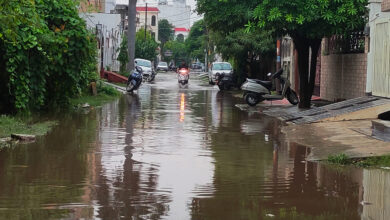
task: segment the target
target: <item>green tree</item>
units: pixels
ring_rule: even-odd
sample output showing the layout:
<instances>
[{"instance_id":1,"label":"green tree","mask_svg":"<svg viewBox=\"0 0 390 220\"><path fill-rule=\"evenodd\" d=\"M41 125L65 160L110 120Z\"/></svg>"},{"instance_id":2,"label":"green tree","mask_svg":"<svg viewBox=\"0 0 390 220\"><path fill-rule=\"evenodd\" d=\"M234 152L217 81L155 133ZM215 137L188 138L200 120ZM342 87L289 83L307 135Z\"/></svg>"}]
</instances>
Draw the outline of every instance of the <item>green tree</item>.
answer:
<instances>
[{"instance_id":1,"label":"green tree","mask_svg":"<svg viewBox=\"0 0 390 220\"><path fill-rule=\"evenodd\" d=\"M258 73L268 73L274 65L269 65L272 61L274 54L275 43L273 39L274 34L272 30L259 30L254 33L249 33L245 32L245 26L252 17L248 12L258 4L258 0L251 0L241 1L235 0L225 1L203 0L197 0L197 12L204 15L204 23L208 31L205 41L209 44L207 48L212 49L215 44L216 50L222 55L224 59L232 61L235 73L239 82L246 77L246 73L252 73L251 77L256 77ZM260 57L261 63L255 60ZM261 65L265 67L261 70Z\"/></svg>"},{"instance_id":2,"label":"green tree","mask_svg":"<svg viewBox=\"0 0 390 220\"><path fill-rule=\"evenodd\" d=\"M203 59L204 55L204 51L206 48L206 27L203 20L198 20L200 21L195 22L191 28L189 35L185 42L187 51L191 58L194 59Z\"/></svg>"},{"instance_id":3,"label":"green tree","mask_svg":"<svg viewBox=\"0 0 390 220\"><path fill-rule=\"evenodd\" d=\"M32 1L28 0L10 0L1 2L0 19L0 71L1 105L8 109L0 109L0 111L15 110L21 111L39 109L51 105L61 105L69 103L69 98L78 94L85 88L88 82L97 78L96 67L96 42L94 37L86 28L85 21L79 17L77 8L73 0L59 0L55 1L47 0Z\"/></svg>"},{"instance_id":4,"label":"green tree","mask_svg":"<svg viewBox=\"0 0 390 220\"><path fill-rule=\"evenodd\" d=\"M145 31L144 29L140 29L136 34L135 54L136 58L140 58L150 60L154 60L157 54L156 50L158 46L154 39L149 32L146 32L146 39L145 36Z\"/></svg>"},{"instance_id":5,"label":"green tree","mask_svg":"<svg viewBox=\"0 0 390 220\"><path fill-rule=\"evenodd\" d=\"M120 72L122 75L125 71L126 73L126 67L129 59L128 52L127 36L123 35L125 36L122 36L122 40L120 48L118 48L119 52L117 60L118 59L120 63Z\"/></svg>"},{"instance_id":6,"label":"green tree","mask_svg":"<svg viewBox=\"0 0 390 220\"><path fill-rule=\"evenodd\" d=\"M314 87L316 71L316 61L322 38L329 35L347 33L358 29L362 29L366 21L367 7L367 0L339 0L335 1L323 0L311 0L275 1L265 0L260 2L248 13L252 15L253 20L247 23L247 30L252 31L258 28L275 28L279 36L286 34L290 35L292 38L298 53L298 66L300 77L300 108L310 108L310 102ZM238 3L237 0L223 0L233 3Z\"/></svg>"},{"instance_id":7,"label":"green tree","mask_svg":"<svg viewBox=\"0 0 390 220\"><path fill-rule=\"evenodd\" d=\"M169 23L170 22L166 19L163 19L159 21L158 26L158 38L161 43L162 47L168 41L173 39L173 25Z\"/></svg>"},{"instance_id":8,"label":"green tree","mask_svg":"<svg viewBox=\"0 0 390 220\"><path fill-rule=\"evenodd\" d=\"M184 61L188 62L189 61L188 54L186 50L186 48L185 43L174 40L176 41L170 41L166 42L165 47L164 46L165 50L170 50L172 53L172 58L177 66L180 63L178 62Z\"/></svg>"}]
</instances>

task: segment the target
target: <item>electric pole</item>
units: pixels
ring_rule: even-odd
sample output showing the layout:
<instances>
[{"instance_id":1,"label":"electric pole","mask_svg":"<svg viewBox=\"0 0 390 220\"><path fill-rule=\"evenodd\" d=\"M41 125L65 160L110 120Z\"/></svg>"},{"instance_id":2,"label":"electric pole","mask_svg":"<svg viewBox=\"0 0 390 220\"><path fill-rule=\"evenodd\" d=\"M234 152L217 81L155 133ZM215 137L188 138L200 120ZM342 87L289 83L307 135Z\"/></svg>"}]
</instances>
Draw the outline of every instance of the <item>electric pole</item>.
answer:
<instances>
[{"instance_id":1,"label":"electric pole","mask_svg":"<svg viewBox=\"0 0 390 220\"><path fill-rule=\"evenodd\" d=\"M145 26L144 39L146 42L146 38L147 24L147 18L148 8L148 4L146 3L145 18Z\"/></svg>"},{"instance_id":2,"label":"electric pole","mask_svg":"<svg viewBox=\"0 0 390 220\"><path fill-rule=\"evenodd\" d=\"M129 71L131 71L134 69L135 49L136 26L136 8L137 0L129 0L128 11L128 28L127 30L128 46L129 62L127 66Z\"/></svg>"}]
</instances>

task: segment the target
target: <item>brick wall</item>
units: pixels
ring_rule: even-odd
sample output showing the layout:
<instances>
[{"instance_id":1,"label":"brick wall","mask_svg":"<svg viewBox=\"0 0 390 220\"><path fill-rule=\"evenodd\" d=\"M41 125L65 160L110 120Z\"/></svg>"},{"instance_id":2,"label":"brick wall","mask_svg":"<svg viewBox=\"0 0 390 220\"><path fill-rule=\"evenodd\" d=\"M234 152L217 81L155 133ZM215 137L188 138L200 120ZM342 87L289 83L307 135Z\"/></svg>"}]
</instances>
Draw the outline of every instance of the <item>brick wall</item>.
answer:
<instances>
[{"instance_id":1,"label":"brick wall","mask_svg":"<svg viewBox=\"0 0 390 220\"><path fill-rule=\"evenodd\" d=\"M367 68L367 54L360 53L358 54L337 54L325 55L321 56L321 83L320 92L321 98L326 100L333 101L353 98L363 96L365 95L366 78Z\"/></svg>"},{"instance_id":2,"label":"brick wall","mask_svg":"<svg viewBox=\"0 0 390 220\"><path fill-rule=\"evenodd\" d=\"M381 5L382 9L382 12L386 12L390 11L390 0L383 0Z\"/></svg>"}]
</instances>

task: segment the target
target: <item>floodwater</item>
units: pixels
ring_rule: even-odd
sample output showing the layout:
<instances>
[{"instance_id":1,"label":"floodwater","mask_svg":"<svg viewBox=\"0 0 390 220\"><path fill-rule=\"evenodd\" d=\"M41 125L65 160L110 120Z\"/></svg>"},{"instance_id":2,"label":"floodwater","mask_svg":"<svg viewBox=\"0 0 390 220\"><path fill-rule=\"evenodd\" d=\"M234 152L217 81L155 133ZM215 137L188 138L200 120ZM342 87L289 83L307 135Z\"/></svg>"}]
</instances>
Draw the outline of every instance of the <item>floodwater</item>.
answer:
<instances>
[{"instance_id":1,"label":"floodwater","mask_svg":"<svg viewBox=\"0 0 390 220\"><path fill-rule=\"evenodd\" d=\"M280 124L275 119L266 117L259 113L241 111L234 105L242 101L228 92L220 92L215 88L203 84L192 77L188 88L179 89L173 73L158 74L155 84L143 84L138 94L124 96L99 108L58 115L60 122L48 135L39 139L36 143L20 145L0 150L0 219L210 219L214 220L263 219L386 219L390 214L390 174L387 170L332 167L317 163L306 162L305 158L310 152L308 148L285 142L280 132Z\"/></svg>"}]
</instances>

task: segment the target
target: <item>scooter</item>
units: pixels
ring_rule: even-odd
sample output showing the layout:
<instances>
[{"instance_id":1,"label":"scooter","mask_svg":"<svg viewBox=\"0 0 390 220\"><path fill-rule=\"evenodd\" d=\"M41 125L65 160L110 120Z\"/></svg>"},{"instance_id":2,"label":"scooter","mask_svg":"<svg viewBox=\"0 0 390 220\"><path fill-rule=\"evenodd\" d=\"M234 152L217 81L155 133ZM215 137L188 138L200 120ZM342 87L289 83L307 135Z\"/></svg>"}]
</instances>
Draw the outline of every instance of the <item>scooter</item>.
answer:
<instances>
[{"instance_id":1,"label":"scooter","mask_svg":"<svg viewBox=\"0 0 390 220\"><path fill-rule=\"evenodd\" d=\"M187 85L189 80L189 70L185 68L182 68L178 70L178 82L180 87L183 87Z\"/></svg>"},{"instance_id":2,"label":"scooter","mask_svg":"<svg viewBox=\"0 0 390 220\"><path fill-rule=\"evenodd\" d=\"M218 86L221 91L224 90L229 90L231 88L232 84L232 78L231 74L223 73L216 73L216 79L215 84L218 85Z\"/></svg>"},{"instance_id":3,"label":"scooter","mask_svg":"<svg viewBox=\"0 0 390 220\"><path fill-rule=\"evenodd\" d=\"M268 73L267 77L271 77L271 80L275 79L279 79L282 87L282 91L281 94L271 95L272 84L273 85L272 81L265 81L254 79L247 79L245 83L240 87L244 92L244 98L247 104L251 106L256 106L260 102L267 100L281 100L286 97L289 102L294 105L298 104L299 100L295 91L290 88L291 84L289 80L283 77L282 78L283 69L281 69L274 74Z\"/></svg>"},{"instance_id":4,"label":"scooter","mask_svg":"<svg viewBox=\"0 0 390 220\"><path fill-rule=\"evenodd\" d=\"M142 68L138 66L135 66L135 70L134 71L128 78L126 89L127 92L131 92L131 93L135 90L137 90L140 86L143 80L142 72L143 72Z\"/></svg>"},{"instance_id":5,"label":"scooter","mask_svg":"<svg viewBox=\"0 0 390 220\"><path fill-rule=\"evenodd\" d=\"M143 82L152 82L154 79L156 74L153 72L143 72Z\"/></svg>"}]
</instances>

